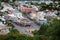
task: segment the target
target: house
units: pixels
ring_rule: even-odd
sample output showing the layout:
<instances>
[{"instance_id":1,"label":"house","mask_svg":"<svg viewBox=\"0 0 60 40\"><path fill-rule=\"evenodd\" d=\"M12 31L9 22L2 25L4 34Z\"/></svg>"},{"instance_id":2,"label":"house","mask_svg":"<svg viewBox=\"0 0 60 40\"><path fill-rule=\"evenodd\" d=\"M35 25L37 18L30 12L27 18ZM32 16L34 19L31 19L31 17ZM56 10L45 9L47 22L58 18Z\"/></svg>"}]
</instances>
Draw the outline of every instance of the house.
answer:
<instances>
[{"instance_id":1,"label":"house","mask_svg":"<svg viewBox=\"0 0 60 40\"><path fill-rule=\"evenodd\" d=\"M6 21L4 17L5 16L0 16L0 18L2 21Z\"/></svg>"},{"instance_id":2,"label":"house","mask_svg":"<svg viewBox=\"0 0 60 40\"><path fill-rule=\"evenodd\" d=\"M30 8L22 8L21 12L23 12L27 13L32 11L34 9Z\"/></svg>"},{"instance_id":3,"label":"house","mask_svg":"<svg viewBox=\"0 0 60 40\"><path fill-rule=\"evenodd\" d=\"M23 16L21 12L16 12L18 13L14 13L14 17L15 15L16 17L21 19L22 17L23 19Z\"/></svg>"},{"instance_id":4,"label":"house","mask_svg":"<svg viewBox=\"0 0 60 40\"><path fill-rule=\"evenodd\" d=\"M26 5L28 6L21 4L19 5L18 6L18 10L20 10L22 12L29 13L27 12L37 11L38 9L38 8L34 6L34 8L32 5L32 8L28 7L29 6L31 5Z\"/></svg>"},{"instance_id":5,"label":"house","mask_svg":"<svg viewBox=\"0 0 60 40\"><path fill-rule=\"evenodd\" d=\"M37 15L38 14L31 12L33 13L31 13L27 16L31 19L35 19Z\"/></svg>"},{"instance_id":6,"label":"house","mask_svg":"<svg viewBox=\"0 0 60 40\"><path fill-rule=\"evenodd\" d=\"M10 8L8 11L8 14L14 14L14 13L18 11L14 9L11 10Z\"/></svg>"},{"instance_id":7,"label":"house","mask_svg":"<svg viewBox=\"0 0 60 40\"><path fill-rule=\"evenodd\" d=\"M44 17L45 13L42 11L43 12L38 12L37 15L37 19L42 20L46 20Z\"/></svg>"},{"instance_id":8,"label":"house","mask_svg":"<svg viewBox=\"0 0 60 40\"><path fill-rule=\"evenodd\" d=\"M0 11L3 12L10 10L8 9L12 10L14 8L12 6L6 3L2 3L3 9L1 10Z\"/></svg>"},{"instance_id":9,"label":"house","mask_svg":"<svg viewBox=\"0 0 60 40\"><path fill-rule=\"evenodd\" d=\"M19 19L15 21L13 21L19 25L24 26L30 26L32 22L28 19L26 18L22 18L24 19Z\"/></svg>"},{"instance_id":10,"label":"house","mask_svg":"<svg viewBox=\"0 0 60 40\"><path fill-rule=\"evenodd\" d=\"M34 5L31 5L32 7L35 11L39 11L38 7Z\"/></svg>"},{"instance_id":11,"label":"house","mask_svg":"<svg viewBox=\"0 0 60 40\"><path fill-rule=\"evenodd\" d=\"M0 34L6 34L10 32L9 28L10 30L12 27L11 26L7 26L1 22L0 23Z\"/></svg>"},{"instance_id":12,"label":"house","mask_svg":"<svg viewBox=\"0 0 60 40\"><path fill-rule=\"evenodd\" d=\"M13 27L10 26L4 26L0 28L0 34L5 34L9 33L11 28Z\"/></svg>"},{"instance_id":13,"label":"house","mask_svg":"<svg viewBox=\"0 0 60 40\"><path fill-rule=\"evenodd\" d=\"M12 13L5 15L5 19L8 20L18 20L19 17L20 19L24 18L21 12L15 12L17 13Z\"/></svg>"}]
</instances>

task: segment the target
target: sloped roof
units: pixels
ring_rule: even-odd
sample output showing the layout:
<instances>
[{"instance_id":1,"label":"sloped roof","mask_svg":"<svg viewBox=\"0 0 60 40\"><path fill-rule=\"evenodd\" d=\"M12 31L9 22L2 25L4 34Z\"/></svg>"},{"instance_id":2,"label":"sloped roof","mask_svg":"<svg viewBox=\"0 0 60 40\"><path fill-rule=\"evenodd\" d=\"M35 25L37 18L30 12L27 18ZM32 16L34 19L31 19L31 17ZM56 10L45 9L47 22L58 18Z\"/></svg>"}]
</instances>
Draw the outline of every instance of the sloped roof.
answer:
<instances>
[{"instance_id":1,"label":"sloped roof","mask_svg":"<svg viewBox=\"0 0 60 40\"><path fill-rule=\"evenodd\" d=\"M13 28L10 26L5 26L1 28L0 29L1 30L3 30L7 28Z\"/></svg>"}]
</instances>

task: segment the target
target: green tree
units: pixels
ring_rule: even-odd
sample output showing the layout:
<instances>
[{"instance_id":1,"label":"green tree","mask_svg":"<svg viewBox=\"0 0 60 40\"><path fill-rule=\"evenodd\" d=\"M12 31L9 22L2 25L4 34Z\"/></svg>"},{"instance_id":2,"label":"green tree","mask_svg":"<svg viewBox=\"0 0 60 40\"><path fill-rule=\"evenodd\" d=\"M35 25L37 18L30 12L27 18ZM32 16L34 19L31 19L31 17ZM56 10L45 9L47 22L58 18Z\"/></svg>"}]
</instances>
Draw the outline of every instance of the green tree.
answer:
<instances>
[{"instance_id":1,"label":"green tree","mask_svg":"<svg viewBox=\"0 0 60 40\"><path fill-rule=\"evenodd\" d=\"M59 40L60 36L60 20L56 19L54 19L50 25L42 25L39 31L36 32L38 33L34 32L37 33L35 35L39 35L40 39L45 40ZM35 37L38 38L37 36Z\"/></svg>"}]
</instances>

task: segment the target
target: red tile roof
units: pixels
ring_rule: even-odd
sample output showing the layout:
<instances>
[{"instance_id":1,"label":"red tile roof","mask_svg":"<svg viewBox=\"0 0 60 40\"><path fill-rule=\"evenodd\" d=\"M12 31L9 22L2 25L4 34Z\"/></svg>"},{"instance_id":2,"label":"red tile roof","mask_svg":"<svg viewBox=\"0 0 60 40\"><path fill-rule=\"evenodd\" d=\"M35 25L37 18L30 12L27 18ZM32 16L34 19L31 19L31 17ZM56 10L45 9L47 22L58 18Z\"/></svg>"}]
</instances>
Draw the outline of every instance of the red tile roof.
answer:
<instances>
[{"instance_id":1,"label":"red tile roof","mask_svg":"<svg viewBox=\"0 0 60 40\"><path fill-rule=\"evenodd\" d=\"M21 12L31 12L35 10L31 8L30 8L23 8L22 7Z\"/></svg>"},{"instance_id":2,"label":"red tile roof","mask_svg":"<svg viewBox=\"0 0 60 40\"><path fill-rule=\"evenodd\" d=\"M13 28L10 26L5 26L1 28L0 29L1 30L5 30L7 28Z\"/></svg>"}]
</instances>

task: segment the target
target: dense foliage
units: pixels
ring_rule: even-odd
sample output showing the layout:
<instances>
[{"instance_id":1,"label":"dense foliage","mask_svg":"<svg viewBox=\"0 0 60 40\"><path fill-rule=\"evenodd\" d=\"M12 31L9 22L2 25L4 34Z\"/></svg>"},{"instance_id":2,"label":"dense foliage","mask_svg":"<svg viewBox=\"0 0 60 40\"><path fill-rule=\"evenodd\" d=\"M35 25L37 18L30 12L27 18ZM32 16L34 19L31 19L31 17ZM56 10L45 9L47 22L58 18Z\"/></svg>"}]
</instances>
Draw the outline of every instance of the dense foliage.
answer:
<instances>
[{"instance_id":1,"label":"dense foliage","mask_svg":"<svg viewBox=\"0 0 60 40\"><path fill-rule=\"evenodd\" d=\"M59 40L60 36L60 20L54 19L52 23L49 25L42 25L39 31L34 32L34 34L39 36L41 38L39 39L46 40Z\"/></svg>"},{"instance_id":2,"label":"dense foliage","mask_svg":"<svg viewBox=\"0 0 60 40\"><path fill-rule=\"evenodd\" d=\"M19 32L15 29L6 35L0 35L0 40L31 40L33 39L29 36L23 35L19 33Z\"/></svg>"}]
</instances>

